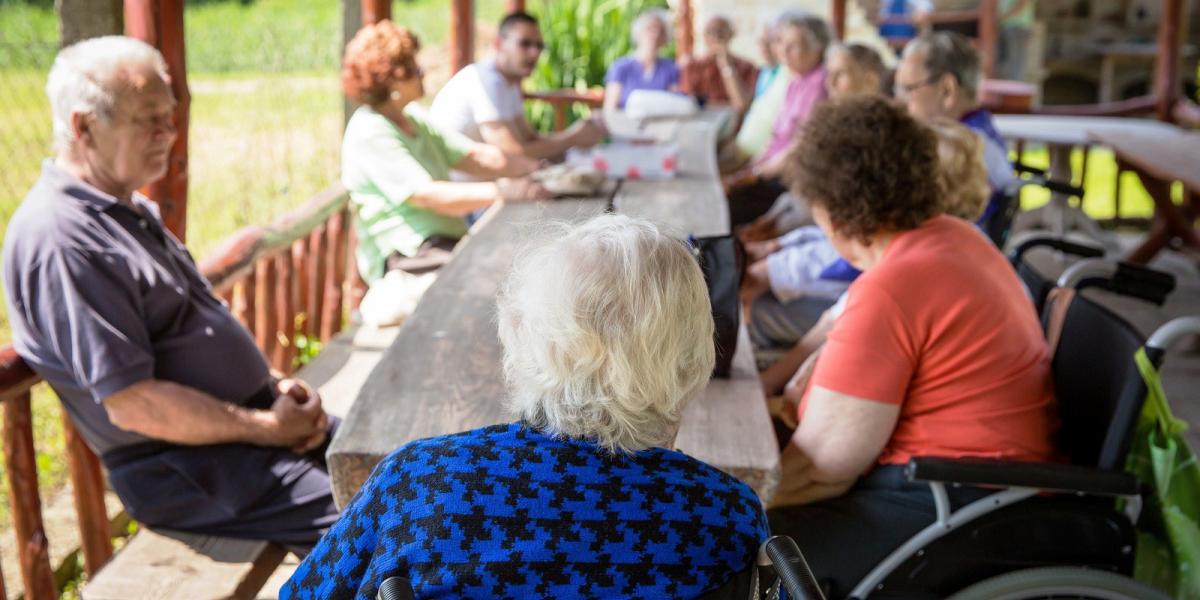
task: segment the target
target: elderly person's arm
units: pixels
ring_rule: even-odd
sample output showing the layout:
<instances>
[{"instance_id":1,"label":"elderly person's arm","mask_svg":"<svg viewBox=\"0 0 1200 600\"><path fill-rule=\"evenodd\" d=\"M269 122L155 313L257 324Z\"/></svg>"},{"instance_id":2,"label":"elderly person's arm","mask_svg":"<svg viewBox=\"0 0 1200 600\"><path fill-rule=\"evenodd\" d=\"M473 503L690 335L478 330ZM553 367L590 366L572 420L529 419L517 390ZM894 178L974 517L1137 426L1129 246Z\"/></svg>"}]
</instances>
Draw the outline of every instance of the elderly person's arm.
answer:
<instances>
[{"instance_id":1,"label":"elderly person's arm","mask_svg":"<svg viewBox=\"0 0 1200 600\"><path fill-rule=\"evenodd\" d=\"M483 143L472 143L461 159L453 165L454 169L480 179L493 179L507 177L519 177L527 175L539 168L539 160L516 153L509 153L494 145Z\"/></svg>"},{"instance_id":2,"label":"elderly person's arm","mask_svg":"<svg viewBox=\"0 0 1200 600\"><path fill-rule=\"evenodd\" d=\"M609 81L605 86L603 108L605 112L609 112L618 111L620 100L623 90L623 84L616 81Z\"/></svg>"},{"instance_id":3,"label":"elderly person's arm","mask_svg":"<svg viewBox=\"0 0 1200 600\"><path fill-rule=\"evenodd\" d=\"M194 388L159 379L146 379L103 399L103 403L111 422L119 428L152 438L185 445L198 445L239 442L272 447L288 447L301 454L320 445L325 439L329 418L322 408L320 397L305 385L295 380L282 380L279 385L280 394L269 411L244 408L221 400Z\"/></svg>"},{"instance_id":4,"label":"elderly person's arm","mask_svg":"<svg viewBox=\"0 0 1200 600\"><path fill-rule=\"evenodd\" d=\"M814 385L807 397L807 406L798 428L781 456L782 477L780 485L771 501L772 507L805 504L841 495L851 487L855 481L873 465L890 437L899 417L900 405L854 397Z\"/></svg>"},{"instance_id":5,"label":"elderly person's arm","mask_svg":"<svg viewBox=\"0 0 1200 600\"><path fill-rule=\"evenodd\" d=\"M544 159L558 157L573 147L589 147L601 141L606 132L603 126L598 119L581 119L565 130L554 134L541 135L522 117L513 122L492 122L480 124L480 134L484 141L511 155L521 155L537 159Z\"/></svg>"}]
</instances>

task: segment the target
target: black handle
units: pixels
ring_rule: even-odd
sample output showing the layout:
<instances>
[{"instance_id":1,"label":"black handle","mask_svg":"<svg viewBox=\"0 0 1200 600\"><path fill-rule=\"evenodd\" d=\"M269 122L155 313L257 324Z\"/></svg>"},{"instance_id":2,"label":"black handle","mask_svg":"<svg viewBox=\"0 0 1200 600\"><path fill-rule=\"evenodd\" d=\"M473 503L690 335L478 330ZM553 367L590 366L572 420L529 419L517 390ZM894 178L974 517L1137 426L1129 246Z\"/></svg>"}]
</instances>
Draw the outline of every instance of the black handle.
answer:
<instances>
[{"instance_id":1,"label":"black handle","mask_svg":"<svg viewBox=\"0 0 1200 600\"><path fill-rule=\"evenodd\" d=\"M1035 247L1048 247L1057 251L1085 258L1098 258L1104 256L1104 249L1093 246L1081 244L1056 237L1036 237L1023 241L1009 253L1015 261L1019 261L1024 254Z\"/></svg>"},{"instance_id":2,"label":"black handle","mask_svg":"<svg viewBox=\"0 0 1200 600\"><path fill-rule=\"evenodd\" d=\"M415 596L409 580L405 578L396 576L385 579L379 589L378 596L378 600L413 600Z\"/></svg>"},{"instance_id":3,"label":"black handle","mask_svg":"<svg viewBox=\"0 0 1200 600\"><path fill-rule=\"evenodd\" d=\"M797 545L789 536L773 536L765 543L765 552L789 597L798 600L825 600L825 596L819 587L811 570Z\"/></svg>"}]
</instances>

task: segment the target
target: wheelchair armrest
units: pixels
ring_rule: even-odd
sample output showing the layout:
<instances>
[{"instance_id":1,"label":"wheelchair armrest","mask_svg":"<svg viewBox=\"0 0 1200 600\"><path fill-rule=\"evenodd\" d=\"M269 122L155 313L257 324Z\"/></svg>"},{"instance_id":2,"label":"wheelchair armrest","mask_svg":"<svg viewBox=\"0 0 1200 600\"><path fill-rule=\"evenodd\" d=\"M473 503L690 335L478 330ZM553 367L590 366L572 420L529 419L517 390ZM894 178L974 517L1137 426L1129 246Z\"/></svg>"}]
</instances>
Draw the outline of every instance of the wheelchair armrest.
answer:
<instances>
[{"instance_id":1,"label":"wheelchair armrest","mask_svg":"<svg viewBox=\"0 0 1200 600\"><path fill-rule=\"evenodd\" d=\"M1117 472L1057 463L1041 463L969 458L954 459L927 457L918 457L910 460L905 469L907 480L959 484L1006 487L1023 487L1049 491L1107 496L1136 495L1139 490L1139 481L1133 476L1124 472Z\"/></svg>"},{"instance_id":2,"label":"wheelchair armrest","mask_svg":"<svg viewBox=\"0 0 1200 600\"><path fill-rule=\"evenodd\" d=\"M1038 235L1026 239L1009 252L1010 261L1015 266L1019 264L1025 253L1034 248L1041 247L1047 247L1068 254L1085 258L1096 258L1103 257L1105 253L1102 248L1073 242L1056 236Z\"/></svg>"}]
</instances>

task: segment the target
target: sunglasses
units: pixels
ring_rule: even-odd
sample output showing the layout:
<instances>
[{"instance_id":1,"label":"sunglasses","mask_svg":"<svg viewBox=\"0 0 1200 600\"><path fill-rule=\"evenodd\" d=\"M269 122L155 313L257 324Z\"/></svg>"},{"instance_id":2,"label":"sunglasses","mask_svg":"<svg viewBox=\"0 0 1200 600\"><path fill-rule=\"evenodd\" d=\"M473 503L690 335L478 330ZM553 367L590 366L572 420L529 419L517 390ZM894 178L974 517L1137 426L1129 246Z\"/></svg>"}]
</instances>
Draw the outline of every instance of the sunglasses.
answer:
<instances>
[{"instance_id":1,"label":"sunglasses","mask_svg":"<svg viewBox=\"0 0 1200 600\"><path fill-rule=\"evenodd\" d=\"M521 39L516 41L519 48L523 50L535 49L539 51L539 52L545 50L545 43L541 40Z\"/></svg>"}]
</instances>

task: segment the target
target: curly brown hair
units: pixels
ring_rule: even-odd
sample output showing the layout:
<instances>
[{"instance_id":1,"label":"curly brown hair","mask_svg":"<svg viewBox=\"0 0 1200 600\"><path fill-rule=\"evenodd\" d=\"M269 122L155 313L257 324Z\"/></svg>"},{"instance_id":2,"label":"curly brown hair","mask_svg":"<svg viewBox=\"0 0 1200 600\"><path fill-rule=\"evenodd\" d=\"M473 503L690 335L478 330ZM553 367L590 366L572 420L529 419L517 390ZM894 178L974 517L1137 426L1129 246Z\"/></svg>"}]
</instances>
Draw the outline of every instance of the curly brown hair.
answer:
<instances>
[{"instance_id":1,"label":"curly brown hair","mask_svg":"<svg viewBox=\"0 0 1200 600\"><path fill-rule=\"evenodd\" d=\"M363 27L346 46L341 73L341 85L346 96L356 102L373 106L384 102L388 98L390 82L409 78L420 71L415 60L421 45L416 36L405 28L394 24L389 20L383 20L375 24Z\"/></svg>"},{"instance_id":2,"label":"curly brown hair","mask_svg":"<svg viewBox=\"0 0 1200 600\"><path fill-rule=\"evenodd\" d=\"M786 158L784 177L794 194L826 209L831 221L841 234L868 243L871 237L883 230L903 231L916 228L942 208L936 177L939 168L936 137L932 131L886 99L870 96L829 101L816 108L800 134L799 142Z\"/></svg>"}]
</instances>

